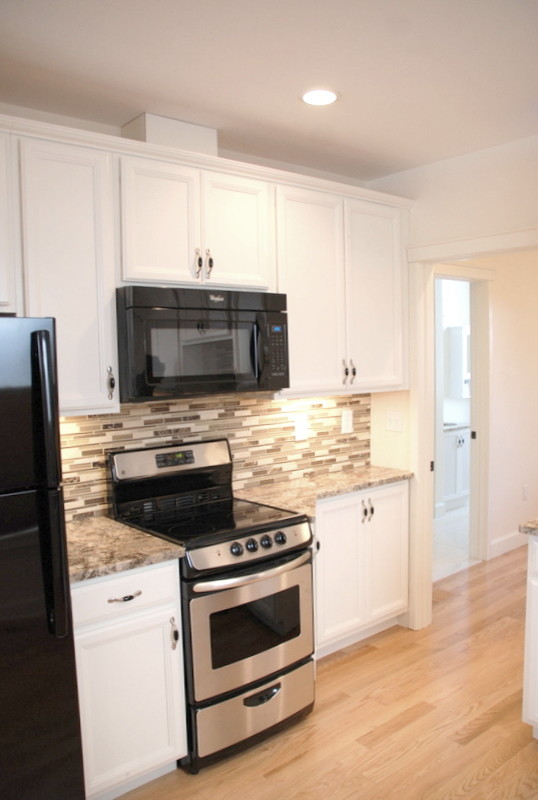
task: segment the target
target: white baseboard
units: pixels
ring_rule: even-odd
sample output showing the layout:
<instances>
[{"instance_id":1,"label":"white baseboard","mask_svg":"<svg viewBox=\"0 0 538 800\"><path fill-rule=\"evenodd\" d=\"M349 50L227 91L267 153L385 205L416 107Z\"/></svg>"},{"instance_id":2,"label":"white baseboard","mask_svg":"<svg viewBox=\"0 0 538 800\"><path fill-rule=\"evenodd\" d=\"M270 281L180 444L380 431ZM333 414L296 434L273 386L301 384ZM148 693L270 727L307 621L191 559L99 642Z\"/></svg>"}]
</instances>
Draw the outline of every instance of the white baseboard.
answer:
<instances>
[{"instance_id":1,"label":"white baseboard","mask_svg":"<svg viewBox=\"0 0 538 800\"><path fill-rule=\"evenodd\" d=\"M488 559L498 556L524 545L528 543L528 536L517 531L513 531L491 541L488 546Z\"/></svg>"}]
</instances>

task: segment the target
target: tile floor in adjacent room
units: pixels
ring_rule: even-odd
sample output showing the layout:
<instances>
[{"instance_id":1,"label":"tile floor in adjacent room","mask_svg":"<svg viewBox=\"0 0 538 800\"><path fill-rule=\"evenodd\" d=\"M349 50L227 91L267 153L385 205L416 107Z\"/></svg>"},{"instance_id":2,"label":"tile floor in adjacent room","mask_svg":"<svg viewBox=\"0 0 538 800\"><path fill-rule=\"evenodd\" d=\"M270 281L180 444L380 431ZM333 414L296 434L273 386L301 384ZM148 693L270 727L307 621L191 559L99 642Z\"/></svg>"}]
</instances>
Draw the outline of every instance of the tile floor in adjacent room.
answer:
<instances>
[{"instance_id":1,"label":"tile floor in adjacent room","mask_svg":"<svg viewBox=\"0 0 538 800\"><path fill-rule=\"evenodd\" d=\"M469 558L469 514L468 505L462 507L446 513L434 519L433 575L434 582L479 562Z\"/></svg>"}]
</instances>

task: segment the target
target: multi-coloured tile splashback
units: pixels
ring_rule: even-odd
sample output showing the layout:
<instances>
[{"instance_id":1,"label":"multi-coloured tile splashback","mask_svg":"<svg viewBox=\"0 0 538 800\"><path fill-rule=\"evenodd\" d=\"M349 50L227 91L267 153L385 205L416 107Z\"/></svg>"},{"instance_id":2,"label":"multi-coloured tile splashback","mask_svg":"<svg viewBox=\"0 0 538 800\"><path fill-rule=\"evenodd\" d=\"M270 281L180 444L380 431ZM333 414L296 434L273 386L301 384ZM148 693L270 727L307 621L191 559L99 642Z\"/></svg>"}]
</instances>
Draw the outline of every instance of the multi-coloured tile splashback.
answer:
<instances>
[{"instance_id":1,"label":"multi-coloured tile splashback","mask_svg":"<svg viewBox=\"0 0 538 800\"><path fill-rule=\"evenodd\" d=\"M104 515L109 512L107 481L107 451L223 437L228 438L232 452L234 490L285 481L290 477L320 476L337 470L370 465L370 395L362 395L294 400L283 399L263 394L243 394L193 398L177 401L123 405L120 414L62 419L61 438L66 519L71 520L86 516ZM342 414L343 409L352 410L353 433L341 434Z\"/></svg>"}]
</instances>

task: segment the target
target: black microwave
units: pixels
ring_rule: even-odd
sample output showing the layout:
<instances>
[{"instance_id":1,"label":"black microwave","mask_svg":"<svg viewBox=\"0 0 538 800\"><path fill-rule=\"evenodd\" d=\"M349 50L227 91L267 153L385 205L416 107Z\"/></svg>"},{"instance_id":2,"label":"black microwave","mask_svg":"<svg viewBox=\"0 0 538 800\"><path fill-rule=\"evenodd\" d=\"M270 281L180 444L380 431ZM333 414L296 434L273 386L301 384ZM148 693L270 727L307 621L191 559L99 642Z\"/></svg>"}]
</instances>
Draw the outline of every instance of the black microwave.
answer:
<instances>
[{"instance_id":1,"label":"black microwave","mask_svg":"<svg viewBox=\"0 0 538 800\"><path fill-rule=\"evenodd\" d=\"M136 402L208 394L257 391L276 391L289 386L288 333L285 295L272 293L228 291L213 289L189 289L165 287L127 286L116 289L117 309L120 402Z\"/></svg>"}]
</instances>

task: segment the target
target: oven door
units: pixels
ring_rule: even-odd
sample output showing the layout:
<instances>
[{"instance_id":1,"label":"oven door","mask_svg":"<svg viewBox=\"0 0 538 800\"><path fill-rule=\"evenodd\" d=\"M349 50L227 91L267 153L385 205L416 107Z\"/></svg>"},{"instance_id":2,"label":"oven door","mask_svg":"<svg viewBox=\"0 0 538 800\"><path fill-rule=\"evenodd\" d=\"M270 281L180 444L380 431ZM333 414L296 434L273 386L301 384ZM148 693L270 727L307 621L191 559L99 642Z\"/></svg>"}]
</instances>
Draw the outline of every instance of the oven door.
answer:
<instances>
[{"instance_id":1,"label":"oven door","mask_svg":"<svg viewBox=\"0 0 538 800\"><path fill-rule=\"evenodd\" d=\"M242 687L283 670L313 653L312 561L311 550L277 562L269 562L258 572L240 575L230 572L227 577L203 579L189 586L187 590L188 609L186 614L192 662L189 666L189 701L199 702Z\"/></svg>"}]
</instances>

